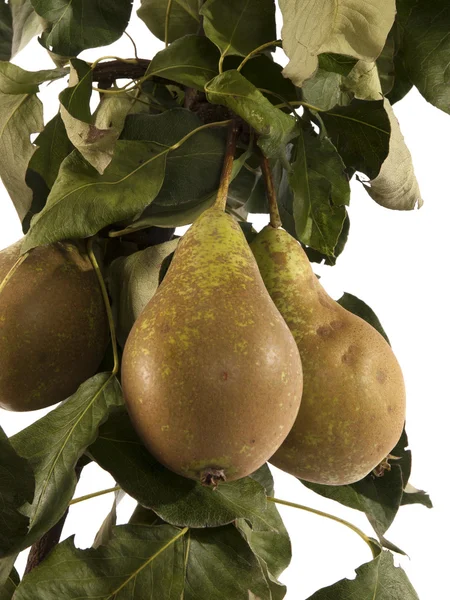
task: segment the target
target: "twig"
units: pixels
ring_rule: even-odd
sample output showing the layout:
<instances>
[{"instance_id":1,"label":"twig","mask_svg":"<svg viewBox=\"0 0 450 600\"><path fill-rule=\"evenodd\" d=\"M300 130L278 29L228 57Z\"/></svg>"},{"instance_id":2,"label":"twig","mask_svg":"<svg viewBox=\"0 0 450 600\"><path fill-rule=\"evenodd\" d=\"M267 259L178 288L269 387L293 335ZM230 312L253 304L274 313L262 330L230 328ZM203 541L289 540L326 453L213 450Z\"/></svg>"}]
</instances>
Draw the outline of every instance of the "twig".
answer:
<instances>
[{"instance_id":1,"label":"twig","mask_svg":"<svg viewBox=\"0 0 450 600\"><path fill-rule=\"evenodd\" d=\"M233 119L229 126L228 135L224 160L220 183L216 200L214 206L221 210L225 210L232 172L234 157L236 149L237 127L236 121Z\"/></svg>"},{"instance_id":2,"label":"twig","mask_svg":"<svg viewBox=\"0 0 450 600\"><path fill-rule=\"evenodd\" d=\"M270 216L270 225L277 230L282 224L277 202L276 192L274 185L272 172L267 157L263 155L261 161L261 166L264 178L266 193L268 199Z\"/></svg>"}]
</instances>

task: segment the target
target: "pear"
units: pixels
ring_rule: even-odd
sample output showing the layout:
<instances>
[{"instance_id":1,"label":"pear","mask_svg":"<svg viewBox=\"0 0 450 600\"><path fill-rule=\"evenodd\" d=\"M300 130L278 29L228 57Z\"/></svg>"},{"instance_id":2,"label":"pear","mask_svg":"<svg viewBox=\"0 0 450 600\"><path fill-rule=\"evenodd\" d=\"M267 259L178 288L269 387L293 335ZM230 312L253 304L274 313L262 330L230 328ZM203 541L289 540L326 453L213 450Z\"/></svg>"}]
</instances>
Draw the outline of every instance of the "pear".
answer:
<instances>
[{"instance_id":1,"label":"pear","mask_svg":"<svg viewBox=\"0 0 450 600\"><path fill-rule=\"evenodd\" d=\"M16 411L28 411L50 406L65 399L74 393L80 384L95 373L103 357L109 339L108 324L104 303L97 277L83 246L68 242L63 242L33 249L18 266L14 267L20 255L21 241L0 252L0 407Z\"/></svg>"},{"instance_id":2,"label":"pear","mask_svg":"<svg viewBox=\"0 0 450 600\"><path fill-rule=\"evenodd\" d=\"M300 244L285 231L268 226L263 229L252 242L251 247L268 291L289 327L298 345L303 365L304 383L302 402L297 419L288 437L269 462L287 472L307 481L331 485L344 485L360 480L379 464L389 453L400 437L405 419L405 388L401 370L389 344L371 325L342 307L327 294L312 271L309 261Z\"/></svg>"},{"instance_id":3,"label":"pear","mask_svg":"<svg viewBox=\"0 0 450 600\"><path fill-rule=\"evenodd\" d=\"M220 209L215 206L202 213L180 241L164 280L135 323L125 345L122 364L122 381L126 405L136 430L153 456L172 471L205 484L214 486L221 481L238 479L258 469L279 447L287 435L298 413L302 389L302 374L300 356L293 337L266 290L252 253L238 224Z\"/></svg>"}]
</instances>

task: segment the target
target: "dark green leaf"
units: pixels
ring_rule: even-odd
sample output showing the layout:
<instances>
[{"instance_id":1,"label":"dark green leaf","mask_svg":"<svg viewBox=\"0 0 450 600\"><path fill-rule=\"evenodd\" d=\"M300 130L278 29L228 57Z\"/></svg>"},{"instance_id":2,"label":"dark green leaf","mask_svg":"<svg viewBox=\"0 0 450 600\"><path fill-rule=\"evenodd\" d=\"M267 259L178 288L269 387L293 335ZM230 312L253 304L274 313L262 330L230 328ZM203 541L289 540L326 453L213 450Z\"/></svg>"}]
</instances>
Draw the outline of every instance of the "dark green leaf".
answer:
<instances>
[{"instance_id":1,"label":"dark green leaf","mask_svg":"<svg viewBox=\"0 0 450 600\"><path fill-rule=\"evenodd\" d=\"M36 12L47 21L47 27L41 38L46 47L54 53L67 57L73 57L86 49L108 45L120 38L128 24L132 7L132 0L122 0L118 2L114 0L30 0Z\"/></svg>"},{"instance_id":2,"label":"dark green leaf","mask_svg":"<svg viewBox=\"0 0 450 600\"><path fill-rule=\"evenodd\" d=\"M450 114L450 89L448 77L448 67L450 51L450 6L447 0L434 0L430 2L411 0L397 0L397 19L402 37L401 52L404 66L409 79L419 90L425 99L444 111Z\"/></svg>"},{"instance_id":3,"label":"dark green leaf","mask_svg":"<svg viewBox=\"0 0 450 600\"><path fill-rule=\"evenodd\" d=\"M58 177L49 195L45 208L33 218L30 230L25 238L22 250L25 251L39 245L52 243L62 239L87 237L94 234L107 225L134 217L142 212L158 194L164 179L166 154L161 151L161 147L151 143L120 140L116 143L115 155L102 176L84 160L77 151L72 152L61 165Z\"/></svg>"},{"instance_id":4,"label":"dark green leaf","mask_svg":"<svg viewBox=\"0 0 450 600\"><path fill-rule=\"evenodd\" d=\"M428 508L433 508L432 502L430 498L426 492L422 490L419 490L410 485L407 485L402 497L401 505L417 504L421 504Z\"/></svg>"},{"instance_id":5,"label":"dark green leaf","mask_svg":"<svg viewBox=\"0 0 450 600\"><path fill-rule=\"evenodd\" d=\"M291 81L282 75L282 66L272 60L269 56L262 54L255 57L248 61L241 70L241 74L263 93L272 104L279 105L285 100L287 102L294 102L298 100L298 91ZM229 56L225 61L224 65L226 70L236 69L242 60L238 57L234 56Z\"/></svg>"},{"instance_id":6,"label":"dark green leaf","mask_svg":"<svg viewBox=\"0 0 450 600\"><path fill-rule=\"evenodd\" d=\"M347 214L343 226L334 251L334 258L321 253L311 248L304 248L310 262L315 262L320 263L323 261L325 265L333 266L335 265L338 257L340 256L344 249L348 239L350 227L350 221L348 213Z\"/></svg>"},{"instance_id":7,"label":"dark green leaf","mask_svg":"<svg viewBox=\"0 0 450 600\"><path fill-rule=\"evenodd\" d=\"M350 195L350 190L348 178L345 172L345 166L335 147L328 138L321 138L311 131L301 131L300 136L295 140L292 158L292 168L289 174L289 180L293 193L293 213L297 238L303 243L329 256L334 256L334 251L341 233L346 215L345 205L349 205Z\"/></svg>"},{"instance_id":8,"label":"dark green leaf","mask_svg":"<svg viewBox=\"0 0 450 600\"><path fill-rule=\"evenodd\" d=\"M0 600L12 600L13 595L19 584L20 580L19 576L16 570L14 568L3 585L0 585Z\"/></svg>"},{"instance_id":9,"label":"dark green leaf","mask_svg":"<svg viewBox=\"0 0 450 600\"><path fill-rule=\"evenodd\" d=\"M0 559L0 587L6 584L13 570L17 557L17 552L16 554Z\"/></svg>"},{"instance_id":10,"label":"dark green leaf","mask_svg":"<svg viewBox=\"0 0 450 600\"><path fill-rule=\"evenodd\" d=\"M0 0L0 61L10 61L12 50L12 36L13 38L12 21L11 8L9 3L6 3L6 0Z\"/></svg>"},{"instance_id":11,"label":"dark green leaf","mask_svg":"<svg viewBox=\"0 0 450 600\"><path fill-rule=\"evenodd\" d=\"M329 498L349 507L365 512L377 535L383 536L393 521L400 505L403 489L401 467L393 462L391 470L384 473L383 477L376 477L371 473L360 481L353 484L342 486L328 486L301 481L305 486L325 497Z\"/></svg>"},{"instance_id":12,"label":"dark green leaf","mask_svg":"<svg viewBox=\"0 0 450 600\"><path fill-rule=\"evenodd\" d=\"M116 327L118 341L123 346L135 321L143 309L155 293L159 284L159 275L163 259L175 250L178 243L178 238L165 243L153 246L129 256L116 259L111 265L108 278Z\"/></svg>"},{"instance_id":13,"label":"dark green leaf","mask_svg":"<svg viewBox=\"0 0 450 600\"><path fill-rule=\"evenodd\" d=\"M282 520L275 503L268 502L265 514L265 519L269 526L256 530L252 529L244 519L238 519L237 525L247 540L252 551L261 559L267 567L269 573L276 579L289 566L292 555L291 545L289 535ZM274 490L273 479L267 463L250 476L257 481L265 488L267 495L274 495Z\"/></svg>"},{"instance_id":14,"label":"dark green leaf","mask_svg":"<svg viewBox=\"0 0 450 600\"><path fill-rule=\"evenodd\" d=\"M157 53L151 62L147 74L166 78L202 91L206 83L218 74L218 66L219 54L216 48L209 39L202 36L189 35L175 41L167 48Z\"/></svg>"},{"instance_id":15,"label":"dark green leaf","mask_svg":"<svg viewBox=\"0 0 450 600\"><path fill-rule=\"evenodd\" d=\"M158 463L147 451L134 430L127 415L123 413L112 416L101 429L98 439L88 451L104 470L109 471L120 486L143 506L151 509L164 520L174 525L194 527L214 527L229 523L238 518L244 518L252 522L254 529L271 527L265 518L266 508L266 499L263 487L250 477L233 482L222 484L214 491L188 479L175 474Z\"/></svg>"},{"instance_id":16,"label":"dark green leaf","mask_svg":"<svg viewBox=\"0 0 450 600\"><path fill-rule=\"evenodd\" d=\"M12 55L13 57L28 44L31 39L40 34L43 28L43 22L34 10L32 5L31 0L9 0L9 4L11 8L13 29L12 46Z\"/></svg>"},{"instance_id":17,"label":"dark green leaf","mask_svg":"<svg viewBox=\"0 0 450 600\"><path fill-rule=\"evenodd\" d=\"M262 600L271 600L271 595L260 565L257 559L243 538L234 526L230 526L212 529L189 531L185 538L186 558L186 574L184 594L184 600L248 600L253 597Z\"/></svg>"},{"instance_id":18,"label":"dark green leaf","mask_svg":"<svg viewBox=\"0 0 450 600\"><path fill-rule=\"evenodd\" d=\"M236 70L231 70L220 75L209 82L205 90L210 103L225 105L245 120L259 135L258 144L267 157L284 156L286 144L299 133L299 128L294 117L289 116L273 106L254 85Z\"/></svg>"},{"instance_id":19,"label":"dark green leaf","mask_svg":"<svg viewBox=\"0 0 450 600\"><path fill-rule=\"evenodd\" d=\"M102 545L106 545L113 537L117 521L117 506L126 494L121 490L117 490L114 494L114 498L112 508L105 518L95 537L92 547L95 549Z\"/></svg>"},{"instance_id":20,"label":"dark green leaf","mask_svg":"<svg viewBox=\"0 0 450 600\"><path fill-rule=\"evenodd\" d=\"M172 42L186 35L198 33L200 25L199 8L199 4L198 0L173 0L170 10L168 25L168 42ZM166 17L169 0L141 0L141 6L137 12L138 16L142 19L152 33L161 40L165 41L165 29Z\"/></svg>"},{"instance_id":21,"label":"dark green leaf","mask_svg":"<svg viewBox=\"0 0 450 600\"><path fill-rule=\"evenodd\" d=\"M172 211L195 206L218 187L225 148L225 140L223 130L208 129L197 133L187 141L179 148L173 151L167 156L166 173L164 182L153 204L153 210ZM198 117L186 109L179 108L167 111L159 115L131 115L127 118L122 135L122 139L146 141L155 143L164 149L174 144L202 124Z\"/></svg>"},{"instance_id":22,"label":"dark green leaf","mask_svg":"<svg viewBox=\"0 0 450 600\"><path fill-rule=\"evenodd\" d=\"M393 59L394 77L393 87L387 95L387 97L392 105L402 99L411 89L413 85L406 71L403 54L401 29L396 20L390 35L393 37L395 46Z\"/></svg>"},{"instance_id":23,"label":"dark green leaf","mask_svg":"<svg viewBox=\"0 0 450 600\"><path fill-rule=\"evenodd\" d=\"M96 439L99 427L109 413L122 405L121 391L117 379L109 373L102 373L93 377L80 386L76 393L48 414L11 438L11 442L19 455L28 460L34 472L36 483L34 499L31 503L23 507L22 511L30 518L30 531L18 549L26 548L58 522L64 513L73 495L77 481L75 466L87 447Z\"/></svg>"},{"instance_id":24,"label":"dark green leaf","mask_svg":"<svg viewBox=\"0 0 450 600\"><path fill-rule=\"evenodd\" d=\"M394 566L392 553L383 550L376 558L356 569L356 578L352 580L344 579L313 594L308 600L348 600L352 597L356 600L420 600L402 568Z\"/></svg>"},{"instance_id":25,"label":"dark green leaf","mask_svg":"<svg viewBox=\"0 0 450 600\"><path fill-rule=\"evenodd\" d=\"M230 54L234 55L245 56L262 45L276 40L275 5L274 0L228 0L224 2L220 0L207 0L200 11L204 18L204 27L205 33L220 49L222 56Z\"/></svg>"},{"instance_id":26,"label":"dark green leaf","mask_svg":"<svg viewBox=\"0 0 450 600\"><path fill-rule=\"evenodd\" d=\"M22 221L30 208L32 200L32 191L26 186L25 177L29 162L35 149L30 140L30 135L41 131L44 127L41 101L36 96L40 83L62 77L67 71L59 69L46 71L30 72L24 70L11 63L4 62L0 64L0 152L2 156L0 167L0 176Z\"/></svg>"},{"instance_id":27,"label":"dark green leaf","mask_svg":"<svg viewBox=\"0 0 450 600\"><path fill-rule=\"evenodd\" d=\"M328 135L340 154L347 168L353 169L361 172L371 179L375 179L389 153L390 125L389 118L382 101L375 101L353 100L349 106L337 107L320 115L326 127Z\"/></svg>"},{"instance_id":28,"label":"dark green leaf","mask_svg":"<svg viewBox=\"0 0 450 600\"><path fill-rule=\"evenodd\" d=\"M47 123L43 131L39 134L34 143L37 148L30 161L29 168L40 175L47 185L48 189L51 189L56 180L60 166L64 159L71 153L74 148L67 136L66 130L60 114L58 114Z\"/></svg>"},{"instance_id":29,"label":"dark green leaf","mask_svg":"<svg viewBox=\"0 0 450 600\"><path fill-rule=\"evenodd\" d=\"M180 600L183 588L184 570L184 550L179 530L168 525L154 527L126 525L114 529L114 536L107 544L95 549L82 550L75 548L73 536L59 544L46 560L24 578L16 593L16 600L59 600L73 598L88 598L124 600L154 598L160 600Z\"/></svg>"},{"instance_id":30,"label":"dark green leaf","mask_svg":"<svg viewBox=\"0 0 450 600\"><path fill-rule=\"evenodd\" d=\"M383 95L387 95L392 90L394 83L395 68L394 65L395 43L395 34L393 28L387 37L385 45L381 53L376 61L376 65L381 85Z\"/></svg>"},{"instance_id":31,"label":"dark green leaf","mask_svg":"<svg viewBox=\"0 0 450 600\"><path fill-rule=\"evenodd\" d=\"M374 311L364 302L355 296L349 293L344 293L342 297L338 301L339 304L349 311L363 319L371 325L385 338L388 343L390 343L389 339Z\"/></svg>"},{"instance_id":32,"label":"dark green leaf","mask_svg":"<svg viewBox=\"0 0 450 600\"><path fill-rule=\"evenodd\" d=\"M33 473L28 461L18 455L1 428L0 429L0 499L2 523L0 530L0 556L5 556L9 551L20 543L27 533L30 519L19 512L20 507L27 502L32 502L35 486Z\"/></svg>"}]
</instances>

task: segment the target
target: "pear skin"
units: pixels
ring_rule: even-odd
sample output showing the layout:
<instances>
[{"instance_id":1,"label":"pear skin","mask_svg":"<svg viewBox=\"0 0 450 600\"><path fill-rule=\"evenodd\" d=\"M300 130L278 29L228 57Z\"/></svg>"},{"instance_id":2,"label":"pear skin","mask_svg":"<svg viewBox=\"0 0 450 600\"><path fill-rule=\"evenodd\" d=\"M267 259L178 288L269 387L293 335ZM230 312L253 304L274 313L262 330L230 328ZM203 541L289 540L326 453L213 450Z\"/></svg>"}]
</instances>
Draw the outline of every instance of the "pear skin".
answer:
<instances>
[{"instance_id":1,"label":"pear skin","mask_svg":"<svg viewBox=\"0 0 450 600\"><path fill-rule=\"evenodd\" d=\"M214 207L204 211L181 240L164 280L135 323L126 343L122 364L122 381L126 405L137 432L154 457L174 472L212 486L222 480L235 480L254 472L276 451L287 435L297 416L302 390L302 373L299 353L293 337L266 290L251 251L239 226L232 217Z\"/></svg>"},{"instance_id":2,"label":"pear skin","mask_svg":"<svg viewBox=\"0 0 450 600\"><path fill-rule=\"evenodd\" d=\"M300 244L285 231L267 226L257 235L251 246L267 289L290 329L298 346L303 364L304 382L302 402L297 419L288 437L270 460L272 464L289 473L307 481L330 485L345 485L362 479L387 456L400 437L405 419L405 390L402 372L389 344L371 325L342 307L328 296L313 272L308 259Z\"/></svg>"},{"instance_id":3,"label":"pear skin","mask_svg":"<svg viewBox=\"0 0 450 600\"><path fill-rule=\"evenodd\" d=\"M0 252L0 407L15 411L30 411L50 406L67 398L87 379L95 374L104 355L109 338L108 321L98 280L90 261L82 246L67 242L62 242L32 249L15 271L11 271L20 255L21 241Z\"/></svg>"}]
</instances>

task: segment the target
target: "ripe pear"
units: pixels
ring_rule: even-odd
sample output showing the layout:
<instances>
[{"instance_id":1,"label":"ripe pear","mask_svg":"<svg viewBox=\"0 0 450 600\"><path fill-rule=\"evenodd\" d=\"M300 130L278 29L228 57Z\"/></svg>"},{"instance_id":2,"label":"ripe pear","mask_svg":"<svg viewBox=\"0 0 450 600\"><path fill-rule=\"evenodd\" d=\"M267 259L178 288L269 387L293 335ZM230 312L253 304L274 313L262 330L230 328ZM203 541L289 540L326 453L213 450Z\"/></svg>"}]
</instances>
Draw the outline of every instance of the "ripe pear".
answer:
<instances>
[{"instance_id":1,"label":"ripe pear","mask_svg":"<svg viewBox=\"0 0 450 600\"><path fill-rule=\"evenodd\" d=\"M400 437L405 419L405 388L401 370L389 344L371 325L342 307L327 294L312 271L309 261L300 244L285 231L268 226L257 235L251 246L267 289L294 336L301 355L304 377L304 387L302 401L297 419L288 437L271 459L271 463L289 473L307 481L331 485L344 485L360 480L379 464L390 452Z\"/></svg>"},{"instance_id":2,"label":"ripe pear","mask_svg":"<svg viewBox=\"0 0 450 600\"><path fill-rule=\"evenodd\" d=\"M144 443L155 458L174 472L212 486L223 480L235 480L255 471L275 452L287 435L297 416L302 390L302 374L300 356L293 337L266 290L252 253L238 224L220 209L212 207L200 216L180 241L166 276L155 294L136 321L125 345L122 364L122 381L125 400L133 423Z\"/></svg>"},{"instance_id":3,"label":"ripe pear","mask_svg":"<svg viewBox=\"0 0 450 600\"><path fill-rule=\"evenodd\" d=\"M50 406L65 399L74 393L80 384L95 373L102 359L109 339L108 324L104 303L97 277L91 263L82 246L67 242L61 242L31 250L22 263L13 269L20 255L21 241L0 252L0 407L15 411L28 411Z\"/></svg>"}]
</instances>

